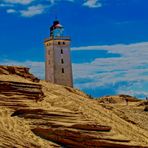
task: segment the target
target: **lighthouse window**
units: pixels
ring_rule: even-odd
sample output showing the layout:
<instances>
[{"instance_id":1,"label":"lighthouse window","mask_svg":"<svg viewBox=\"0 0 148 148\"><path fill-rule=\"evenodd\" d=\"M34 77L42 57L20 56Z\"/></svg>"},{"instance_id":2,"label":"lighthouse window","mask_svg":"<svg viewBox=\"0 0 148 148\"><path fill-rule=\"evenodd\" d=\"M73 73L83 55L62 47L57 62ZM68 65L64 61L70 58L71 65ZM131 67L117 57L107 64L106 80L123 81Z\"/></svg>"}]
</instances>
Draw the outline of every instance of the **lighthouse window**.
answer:
<instances>
[{"instance_id":1,"label":"lighthouse window","mask_svg":"<svg viewBox=\"0 0 148 148\"><path fill-rule=\"evenodd\" d=\"M60 45L60 42L57 43Z\"/></svg>"},{"instance_id":2,"label":"lighthouse window","mask_svg":"<svg viewBox=\"0 0 148 148\"><path fill-rule=\"evenodd\" d=\"M61 49L61 54L63 54L63 49Z\"/></svg>"},{"instance_id":3,"label":"lighthouse window","mask_svg":"<svg viewBox=\"0 0 148 148\"><path fill-rule=\"evenodd\" d=\"M62 58L61 61L62 65L64 62L64 60Z\"/></svg>"},{"instance_id":4,"label":"lighthouse window","mask_svg":"<svg viewBox=\"0 0 148 148\"><path fill-rule=\"evenodd\" d=\"M65 42L63 42L63 45L65 45Z\"/></svg>"},{"instance_id":5,"label":"lighthouse window","mask_svg":"<svg viewBox=\"0 0 148 148\"><path fill-rule=\"evenodd\" d=\"M64 68L62 68L62 73L64 73Z\"/></svg>"}]
</instances>

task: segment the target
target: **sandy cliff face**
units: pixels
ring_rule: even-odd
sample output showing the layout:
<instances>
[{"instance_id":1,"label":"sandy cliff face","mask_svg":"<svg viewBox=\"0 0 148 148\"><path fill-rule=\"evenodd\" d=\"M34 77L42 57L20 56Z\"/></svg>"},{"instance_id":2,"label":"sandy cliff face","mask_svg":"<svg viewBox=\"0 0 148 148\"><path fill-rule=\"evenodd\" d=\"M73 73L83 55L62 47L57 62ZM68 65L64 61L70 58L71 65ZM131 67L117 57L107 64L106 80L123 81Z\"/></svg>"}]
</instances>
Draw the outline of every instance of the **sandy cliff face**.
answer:
<instances>
[{"instance_id":1,"label":"sandy cliff face","mask_svg":"<svg viewBox=\"0 0 148 148\"><path fill-rule=\"evenodd\" d=\"M36 82L39 82L39 79L33 75L34 74L29 73L29 68L18 66L6 66L0 65L0 81L1 79L4 80L9 80L13 81L13 76L15 75L16 78L16 75L19 80L17 81L22 81L20 80L24 81L23 79L21 78L25 78L26 79L25 81L26 82L26 80Z\"/></svg>"},{"instance_id":2,"label":"sandy cliff face","mask_svg":"<svg viewBox=\"0 0 148 148\"><path fill-rule=\"evenodd\" d=\"M59 147L63 146L68 147L115 147L144 147L148 146L148 130L147 132L148 125L146 120L143 125L138 122L129 122L127 118L123 118L122 108L125 107L126 113L128 114L130 109L124 106L116 106L110 105L106 107L96 100L92 100L84 93L74 89L67 87L51 84L44 81L38 81L34 82L34 76L29 74L28 70L19 70L15 67L13 68L16 72L10 73L8 67L1 66L0 69L0 129L0 147L8 148L9 147L37 147L41 148L54 147ZM134 121L143 119L139 112L135 117L132 111L130 120ZM138 119L136 116L140 116Z\"/></svg>"}]
</instances>

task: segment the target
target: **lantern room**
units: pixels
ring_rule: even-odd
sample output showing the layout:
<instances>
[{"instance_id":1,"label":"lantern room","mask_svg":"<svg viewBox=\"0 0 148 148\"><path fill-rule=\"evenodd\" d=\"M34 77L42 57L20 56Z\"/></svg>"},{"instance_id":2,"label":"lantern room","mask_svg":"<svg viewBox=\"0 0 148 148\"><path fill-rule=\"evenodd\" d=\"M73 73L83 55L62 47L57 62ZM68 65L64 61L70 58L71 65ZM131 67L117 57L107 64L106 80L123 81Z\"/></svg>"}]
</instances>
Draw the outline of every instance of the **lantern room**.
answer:
<instances>
[{"instance_id":1,"label":"lantern room","mask_svg":"<svg viewBox=\"0 0 148 148\"><path fill-rule=\"evenodd\" d=\"M50 37L58 37L63 35L64 28L60 23L58 20L56 20L52 23L54 24L50 27Z\"/></svg>"}]
</instances>

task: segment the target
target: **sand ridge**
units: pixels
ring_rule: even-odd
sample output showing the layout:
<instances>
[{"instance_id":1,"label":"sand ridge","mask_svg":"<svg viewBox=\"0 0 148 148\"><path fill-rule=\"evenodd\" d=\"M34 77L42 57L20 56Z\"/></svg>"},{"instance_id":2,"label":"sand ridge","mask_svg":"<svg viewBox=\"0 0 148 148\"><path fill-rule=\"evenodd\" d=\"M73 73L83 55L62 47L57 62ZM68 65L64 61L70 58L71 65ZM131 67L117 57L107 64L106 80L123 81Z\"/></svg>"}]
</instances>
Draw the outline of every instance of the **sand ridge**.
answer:
<instances>
[{"instance_id":1,"label":"sand ridge","mask_svg":"<svg viewBox=\"0 0 148 148\"><path fill-rule=\"evenodd\" d=\"M44 81L40 81L39 83L42 87L42 90L45 96L43 100L30 99L27 94L19 93L9 95L0 93L0 129L0 146L5 148L14 146L19 148L28 147L38 147L42 148L53 147L61 147L59 145L43 138L41 138L33 133L31 130L32 129L39 127L43 128L51 126L56 127L58 126L66 128L75 124L93 124L104 125L113 128L109 134L105 134L105 137L108 138L124 140L130 140L129 145L134 145L132 144L140 145L144 145L148 146L148 130L147 118L143 119L147 116L147 113L143 113L141 109L136 106L127 106L124 104L102 104L97 100L90 99L86 94L78 90L63 86L48 83ZM23 77L16 75L0 75L0 81L9 81L29 83L32 84L32 83L37 84ZM13 112L23 109L23 114L12 116ZM129 122L127 119L127 115L125 119L124 117L128 114L129 120L133 122ZM140 109L141 113L136 111ZM38 111L39 112L35 114L34 111ZM142 115L145 114L145 116Z\"/></svg>"}]
</instances>

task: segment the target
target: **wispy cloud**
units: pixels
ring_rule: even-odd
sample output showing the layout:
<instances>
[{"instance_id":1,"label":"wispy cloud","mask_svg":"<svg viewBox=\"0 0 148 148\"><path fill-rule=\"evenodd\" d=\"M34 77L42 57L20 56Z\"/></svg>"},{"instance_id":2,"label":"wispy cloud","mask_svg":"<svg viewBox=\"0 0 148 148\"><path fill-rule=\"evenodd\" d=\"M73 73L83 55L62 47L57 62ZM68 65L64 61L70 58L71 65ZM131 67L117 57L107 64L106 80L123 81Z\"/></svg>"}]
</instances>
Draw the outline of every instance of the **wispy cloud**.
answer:
<instances>
[{"instance_id":1,"label":"wispy cloud","mask_svg":"<svg viewBox=\"0 0 148 148\"><path fill-rule=\"evenodd\" d=\"M0 6L1 8L10 7L8 8L13 7L13 4L0 3Z\"/></svg>"},{"instance_id":2,"label":"wispy cloud","mask_svg":"<svg viewBox=\"0 0 148 148\"><path fill-rule=\"evenodd\" d=\"M62 3L64 1L75 3L77 3L77 1L75 0L1 0L0 4L0 8L6 8L6 12L9 13L13 13L15 11L16 14L19 14L24 17L30 17L41 14L45 12L49 12L45 10L47 9L45 8L49 8L50 11L50 7L56 5L54 4ZM102 5L100 1L101 0L83 0L81 3L82 6L85 6L90 8L94 8L101 7ZM12 9L9 7L14 7L12 12Z\"/></svg>"},{"instance_id":3,"label":"wispy cloud","mask_svg":"<svg viewBox=\"0 0 148 148\"><path fill-rule=\"evenodd\" d=\"M144 42L142 43L138 43L126 45L127 44L110 45L98 46L76 47L72 48L72 50L100 50L104 49L110 53L117 53L121 55L120 57L104 58L96 58L93 62L80 64L73 64L73 71L74 77L75 87L79 88L83 90L93 90L93 93L96 89L97 93L95 93L99 96L100 94L109 95L108 90L112 91L113 89L114 93L118 94L122 93L140 97L148 96L148 59L147 61L148 53L148 42ZM5 61L0 63L0 64L15 65L21 65L25 66L30 67L32 72L39 77L43 79L44 79L44 62L34 62L30 61L24 62L9 61ZM98 90L102 90L103 88L104 93L98 91Z\"/></svg>"},{"instance_id":4,"label":"wispy cloud","mask_svg":"<svg viewBox=\"0 0 148 148\"><path fill-rule=\"evenodd\" d=\"M42 5L37 5L35 6L31 6L26 9L27 10L21 10L19 13L22 15L20 16L26 17L30 17L44 13L44 12L47 7L48 6Z\"/></svg>"},{"instance_id":5,"label":"wispy cloud","mask_svg":"<svg viewBox=\"0 0 148 148\"><path fill-rule=\"evenodd\" d=\"M6 12L9 13L16 13L16 10L14 9L7 9Z\"/></svg>"},{"instance_id":6,"label":"wispy cloud","mask_svg":"<svg viewBox=\"0 0 148 148\"><path fill-rule=\"evenodd\" d=\"M145 43L140 43L125 45L123 44L115 45L95 46L90 46L84 47L72 48L72 50L100 50L104 49L110 53L116 53L121 55L121 57L111 58L98 58L94 60L94 61L90 63L80 64L74 64L73 66L76 85L77 87L85 89L92 88L96 89L99 88L104 88L110 86L110 89L116 89L116 93L120 93L127 92L127 94L143 96L147 94L148 96L148 87L147 89L148 81L148 59L147 61L148 54L147 49L148 51L148 42L143 42ZM80 78L82 80L83 78L85 81L86 79L85 83L79 83ZM87 81L88 78L89 81Z\"/></svg>"},{"instance_id":7,"label":"wispy cloud","mask_svg":"<svg viewBox=\"0 0 148 148\"><path fill-rule=\"evenodd\" d=\"M36 0L1 0L5 3L10 4L19 4L26 5L31 3Z\"/></svg>"},{"instance_id":8,"label":"wispy cloud","mask_svg":"<svg viewBox=\"0 0 148 148\"><path fill-rule=\"evenodd\" d=\"M100 0L85 0L85 3L84 1L83 6L86 6L90 8L95 8L102 7L102 2L101 4Z\"/></svg>"}]
</instances>

